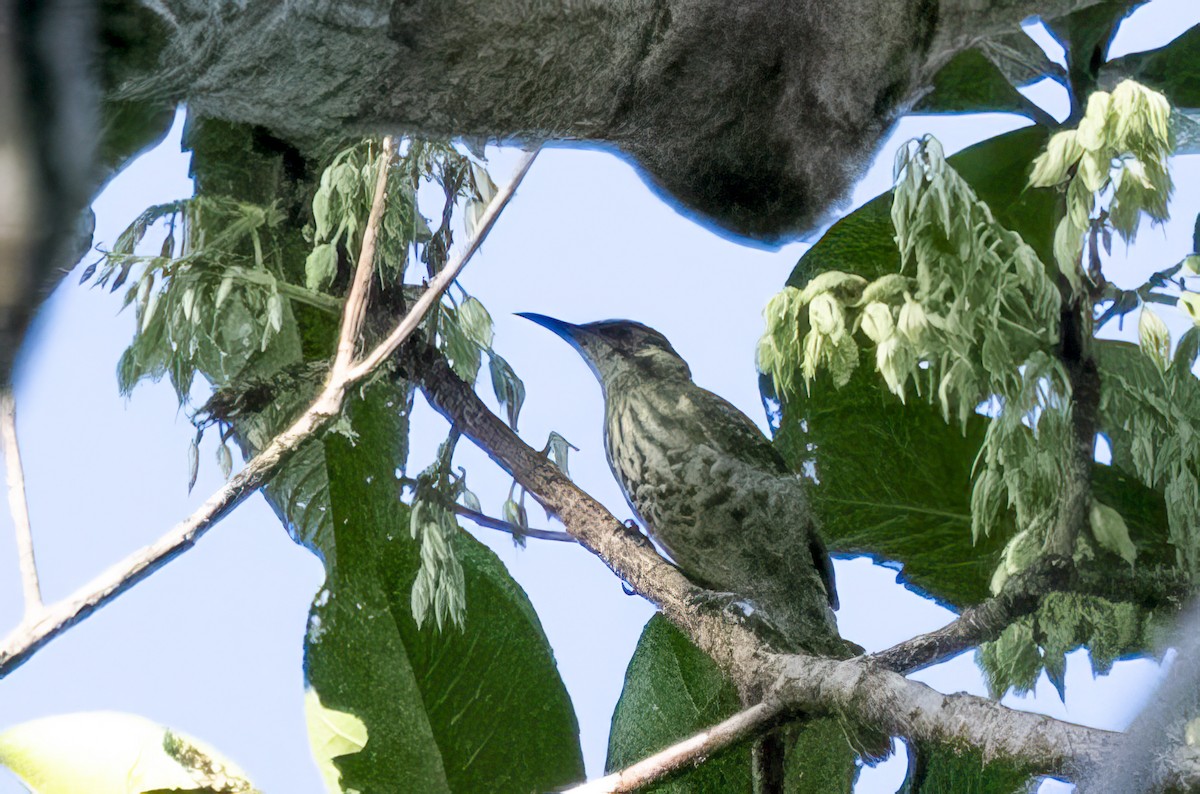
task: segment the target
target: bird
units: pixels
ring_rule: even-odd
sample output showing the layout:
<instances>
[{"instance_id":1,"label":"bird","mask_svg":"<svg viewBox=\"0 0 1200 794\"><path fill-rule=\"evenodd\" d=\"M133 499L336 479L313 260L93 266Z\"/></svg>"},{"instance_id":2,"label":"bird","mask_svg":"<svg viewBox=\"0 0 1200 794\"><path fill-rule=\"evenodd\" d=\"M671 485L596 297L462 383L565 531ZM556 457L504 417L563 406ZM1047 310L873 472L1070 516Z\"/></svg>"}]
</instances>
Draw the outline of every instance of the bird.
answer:
<instances>
[{"instance_id":1,"label":"bird","mask_svg":"<svg viewBox=\"0 0 1200 794\"><path fill-rule=\"evenodd\" d=\"M801 651L843 658L856 655L856 647L839 637L834 612L838 605L833 567L806 496L805 485L751 419L726 400L694 384L689 366L661 332L630 320L609 320L577 325L536 313L519 313L564 339L582 356L602 387L605 408L604 439L607 461L635 516L689 580L729 606L735 606L782 651Z\"/></svg>"}]
</instances>

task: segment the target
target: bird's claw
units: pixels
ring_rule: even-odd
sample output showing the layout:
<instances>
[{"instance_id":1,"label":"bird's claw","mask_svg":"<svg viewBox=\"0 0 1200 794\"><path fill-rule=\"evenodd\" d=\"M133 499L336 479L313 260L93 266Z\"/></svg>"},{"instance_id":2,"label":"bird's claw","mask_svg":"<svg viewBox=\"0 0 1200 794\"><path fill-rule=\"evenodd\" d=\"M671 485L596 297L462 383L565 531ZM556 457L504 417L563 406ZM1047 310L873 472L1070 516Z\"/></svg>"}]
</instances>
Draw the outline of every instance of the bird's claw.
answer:
<instances>
[{"instance_id":1,"label":"bird's claw","mask_svg":"<svg viewBox=\"0 0 1200 794\"><path fill-rule=\"evenodd\" d=\"M755 613L753 606L739 593L705 590L698 590L691 595L689 599L694 605L720 611L729 618L739 623L744 622L750 615Z\"/></svg>"}]
</instances>

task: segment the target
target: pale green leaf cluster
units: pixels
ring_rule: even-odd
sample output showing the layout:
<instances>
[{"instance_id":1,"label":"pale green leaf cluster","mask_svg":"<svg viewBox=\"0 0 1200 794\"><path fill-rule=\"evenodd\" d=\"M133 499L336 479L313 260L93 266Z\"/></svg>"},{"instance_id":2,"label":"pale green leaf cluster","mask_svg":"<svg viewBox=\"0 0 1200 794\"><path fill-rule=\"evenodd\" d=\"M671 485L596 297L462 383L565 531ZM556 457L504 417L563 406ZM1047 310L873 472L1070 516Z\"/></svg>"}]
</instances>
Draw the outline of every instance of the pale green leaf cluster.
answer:
<instances>
[{"instance_id":1,"label":"pale green leaf cluster","mask_svg":"<svg viewBox=\"0 0 1200 794\"><path fill-rule=\"evenodd\" d=\"M1179 564L1194 577L1200 574L1200 382L1192 372L1200 341L1200 329L1194 328L1184 334L1168 367L1126 345L1107 344L1099 349L1103 380L1100 409L1102 425L1112 441L1115 463L1132 472L1145 484L1164 493L1167 511L1169 539L1176 549Z\"/></svg>"},{"instance_id":2,"label":"pale green leaf cluster","mask_svg":"<svg viewBox=\"0 0 1200 794\"><path fill-rule=\"evenodd\" d=\"M1062 698L1065 694L1066 654L1080 647L1088 647L1093 674L1106 674L1116 660L1128 654L1140 652L1151 644L1158 629L1149 615L1135 605L1082 594L1057 592L1045 594L1038 612L1009 625L997 640L981 645L976 657L984 673L992 696L998 698L1011 688L1020 694L1032 691L1043 668Z\"/></svg>"},{"instance_id":3,"label":"pale green leaf cluster","mask_svg":"<svg viewBox=\"0 0 1200 794\"><path fill-rule=\"evenodd\" d=\"M1050 140L1046 151L1035 160L1029 183L1034 187L1058 187L1065 191L1067 211L1056 229L1054 247L1057 265L1077 293L1081 291L1084 277L1083 250L1086 234L1102 235L1107 224L1128 241L1133 239L1143 213L1159 223L1167 218L1167 206L1173 187L1166 160L1172 150L1170 126L1171 109L1166 97L1133 81L1125 79L1111 93L1099 91L1090 95L1085 114L1077 129L1056 133Z\"/></svg>"},{"instance_id":4,"label":"pale green leaf cluster","mask_svg":"<svg viewBox=\"0 0 1200 794\"><path fill-rule=\"evenodd\" d=\"M126 292L124 306L134 305L137 320L135 338L118 363L118 386L127 395L141 378L169 377L181 403L186 401L196 371L202 371L211 379L223 383L242 371L251 360L267 353L290 314L285 297L337 306L335 301L285 284L277 236L285 217L276 209L227 199L199 197L150 208L124 231L104 260L94 283L118 289L136 266L139 270L137 280ZM169 231L157 257L135 253L150 227L157 222L165 223Z\"/></svg>"},{"instance_id":5,"label":"pale green leaf cluster","mask_svg":"<svg viewBox=\"0 0 1200 794\"><path fill-rule=\"evenodd\" d=\"M929 137L903 147L896 158L897 181L891 212L903 269L870 282L845 273L827 272L813 279L803 290L788 289L773 298L766 309L767 331L757 349L760 370L771 375L782 398L794 394L798 380L811 381L818 369L829 369L836 385L843 384L858 361L858 340L874 348L875 367L890 390L903 400L911 390L940 405L944 418L965 424L983 402L991 401L994 415L977 463L972 503L973 536L989 534L1004 515L1013 509L1020 526L1040 528L1033 534L1039 544L1052 519L1061 482L1069 406L1065 372L1050 352L1057 342L1061 295L1047 268L1019 235L1005 228L947 162L937 141Z\"/></svg>"},{"instance_id":6,"label":"pale green leaf cluster","mask_svg":"<svg viewBox=\"0 0 1200 794\"><path fill-rule=\"evenodd\" d=\"M453 537L460 529L451 511L438 501L417 498L413 502L410 515L410 531L412 539L420 541L421 566L411 589L411 606L414 619L420 628L431 611L439 631L449 621L461 628L465 620L465 580L462 568L451 546Z\"/></svg>"}]
</instances>

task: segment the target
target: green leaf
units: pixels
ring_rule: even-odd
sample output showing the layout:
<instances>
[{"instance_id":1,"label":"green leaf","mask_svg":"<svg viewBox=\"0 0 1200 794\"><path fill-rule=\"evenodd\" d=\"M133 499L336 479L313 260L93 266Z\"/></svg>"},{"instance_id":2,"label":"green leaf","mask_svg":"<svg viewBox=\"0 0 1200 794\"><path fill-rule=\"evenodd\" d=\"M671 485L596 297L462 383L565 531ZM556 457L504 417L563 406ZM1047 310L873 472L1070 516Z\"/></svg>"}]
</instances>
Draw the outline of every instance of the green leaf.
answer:
<instances>
[{"instance_id":1,"label":"green leaf","mask_svg":"<svg viewBox=\"0 0 1200 794\"><path fill-rule=\"evenodd\" d=\"M324 706L354 715L365 724L369 738L362 751L337 760L344 788L362 791L477 791L522 792L552 789L580 779L583 772L575 717L538 619L526 597L493 553L462 531L450 540L465 577L466 619L464 629L418 629L410 610L410 592L420 566L420 546L409 537L409 509L396 499L397 438L403 436L407 418L397 411L396 394L379 384L351 407L352 426L360 438L355 444L337 434L323 439L337 565L327 568L327 586L314 603L306 645L306 670Z\"/></svg>"},{"instance_id":2,"label":"green leaf","mask_svg":"<svg viewBox=\"0 0 1200 794\"><path fill-rule=\"evenodd\" d=\"M442 306L437 312L438 339L440 348L449 361L454 372L462 379L473 385L480 366L481 348L473 332L469 331L464 323L462 313L450 307ZM481 328L477 327L473 331L478 332Z\"/></svg>"},{"instance_id":3,"label":"green leaf","mask_svg":"<svg viewBox=\"0 0 1200 794\"><path fill-rule=\"evenodd\" d=\"M1100 502L1094 500L1089 515L1090 528L1094 537L1102 547L1118 555L1132 566L1136 562L1137 550L1130 537L1128 527L1119 512Z\"/></svg>"},{"instance_id":4,"label":"green leaf","mask_svg":"<svg viewBox=\"0 0 1200 794\"><path fill-rule=\"evenodd\" d=\"M1174 106L1188 108L1200 108L1200 26L1194 26L1159 49L1125 55L1104 66L1103 72L1113 83L1120 77L1127 77L1162 91Z\"/></svg>"},{"instance_id":5,"label":"green leaf","mask_svg":"<svg viewBox=\"0 0 1200 794\"><path fill-rule=\"evenodd\" d=\"M0 734L0 763L12 770L36 794L140 794L157 790L195 790L254 793L243 772L225 757L198 741L165 728L141 716L112 712L94 712L59 715L20 724Z\"/></svg>"},{"instance_id":6,"label":"green leaf","mask_svg":"<svg viewBox=\"0 0 1200 794\"><path fill-rule=\"evenodd\" d=\"M843 389L818 379L807 398L802 395L786 407L775 440L795 471L814 469L818 482L810 492L831 549L846 553L867 553L904 564L904 577L914 587L963 607L989 597L989 583L1007 532L997 532L973 546L971 534L971 473L986 427L984 418L970 417L965 428L948 427L939 408L917 399L905 405L887 392L873 366L860 366ZM1021 130L978 145L950 159L951 163L989 205L1000 222L1017 231L1042 255L1050 250L1054 198L1046 191L1026 191L1024 185L1029 165L1045 143L1044 131ZM872 280L899 271L900 257L894 239L889 192L837 223L802 257L788 283L802 288L808 279L830 271L850 271Z\"/></svg>"},{"instance_id":7,"label":"green leaf","mask_svg":"<svg viewBox=\"0 0 1200 794\"><path fill-rule=\"evenodd\" d=\"M490 355L490 372L494 393L501 407L505 412L509 426L516 430L520 411L525 399L525 388L523 383L506 360L492 351Z\"/></svg>"},{"instance_id":8,"label":"green leaf","mask_svg":"<svg viewBox=\"0 0 1200 794\"><path fill-rule=\"evenodd\" d=\"M313 247L305 262L305 275L306 287L313 291L320 291L327 287L337 275L338 256L336 247L330 243L321 243Z\"/></svg>"},{"instance_id":9,"label":"green leaf","mask_svg":"<svg viewBox=\"0 0 1200 794\"><path fill-rule=\"evenodd\" d=\"M992 60L979 49L974 48L962 51L936 73L933 82L933 91L920 100L914 109L918 112L938 113L955 112L1028 112L1029 103L1013 86Z\"/></svg>"},{"instance_id":10,"label":"green leaf","mask_svg":"<svg viewBox=\"0 0 1200 794\"><path fill-rule=\"evenodd\" d=\"M915 754L914 762L910 762L910 774L899 794L1021 794L1029 790L1030 772L1011 762L994 760L987 764L981 752L971 748L962 748L949 745L922 745L914 751L910 749L910 755Z\"/></svg>"},{"instance_id":11,"label":"green leaf","mask_svg":"<svg viewBox=\"0 0 1200 794\"><path fill-rule=\"evenodd\" d=\"M655 615L647 622L626 673L624 687L613 716L606 769L611 773L711 726L736 713L741 708L737 693L712 661L661 615ZM837 720L821 718L783 732L787 749L785 789L790 794L851 792L857 772L854 755ZM644 790L661 794L689 794L693 792L750 793L753 789L750 746L745 743L723 750L698 767L676 775Z\"/></svg>"},{"instance_id":12,"label":"green leaf","mask_svg":"<svg viewBox=\"0 0 1200 794\"><path fill-rule=\"evenodd\" d=\"M458 308L458 320L464 332L482 349L490 349L493 339L493 322L490 315L482 303L473 297L467 297Z\"/></svg>"}]
</instances>

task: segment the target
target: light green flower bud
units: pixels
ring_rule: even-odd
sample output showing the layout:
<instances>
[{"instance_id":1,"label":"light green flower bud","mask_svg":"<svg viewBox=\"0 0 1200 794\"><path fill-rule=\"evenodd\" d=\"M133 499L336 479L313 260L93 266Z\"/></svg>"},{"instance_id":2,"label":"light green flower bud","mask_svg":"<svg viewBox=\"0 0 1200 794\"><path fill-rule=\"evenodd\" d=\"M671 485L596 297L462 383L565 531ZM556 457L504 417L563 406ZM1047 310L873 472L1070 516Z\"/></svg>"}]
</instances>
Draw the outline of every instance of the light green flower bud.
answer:
<instances>
[{"instance_id":1,"label":"light green flower bud","mask_svg":"<svg viewBox=\"0 0 1200 794\"><path fill-rule=\"evenodd\" d=\"M905 398L905 383L911 368L912 358L911 353L902 339L894 334L876 347L876 365L890 391L895 394L904 402Z\"/></svg>"},{"instance_id":2,"label":"light green flower bud","mask_svg":"<svg viewBox=\"0 0 1200 794\"><path fill-rule=\"evenodd\" d=\"M1200 294L1191 292L1185 292L1180 297L1177 305L1185 311L1196 326L1200 328Z\"/></svg>"},{"instance_id":3,"label":"light green flower bud","mask_svg":"<svg viewBox=\"0 0 1200 794\"><path fill-rule=\"evenodd\" d=\"M926 331L929 325L929 320L922 305L906 295L906 300L899 313L898 324L898 330L911 342L913 346L919 349L923 342Z\"/></svg>"},{"instance_id":4,"label":"light green flower bud","mask_svg":"<svg viewBox=\"0 0 1200 794\"><path fill-rule=\"evenodd\" d=\"M831 293L823 292L814 296L809 304L809 319L812 330L835 341L845 332L845 317L843 307Z\"/></svg>"},{"instance_id":5,"label":"light green flower bud","mask_svg":"<svg viewBox=\"0 0 1200 794\"><path fill-rule=\"evenodd\" d=\"M861 326L863 331L871 340L877 344L881 343L892 336L895 332L895 326L890 307L880 302L873 302L864 307L861 318Z\"/></svg>"},{"instance_id":6,"label":"light green flower bud","mask_svg":"<svg viewBox=\"0 0 1200 794\"><path fill-rule=\"evenodd\" d=\"M1170 364L1170 332L1162 319L1148 305L1142 305L1138 328L1139 332L1139 345L1161 371L1165 372Z\"/></svg>"}]
</instances>

